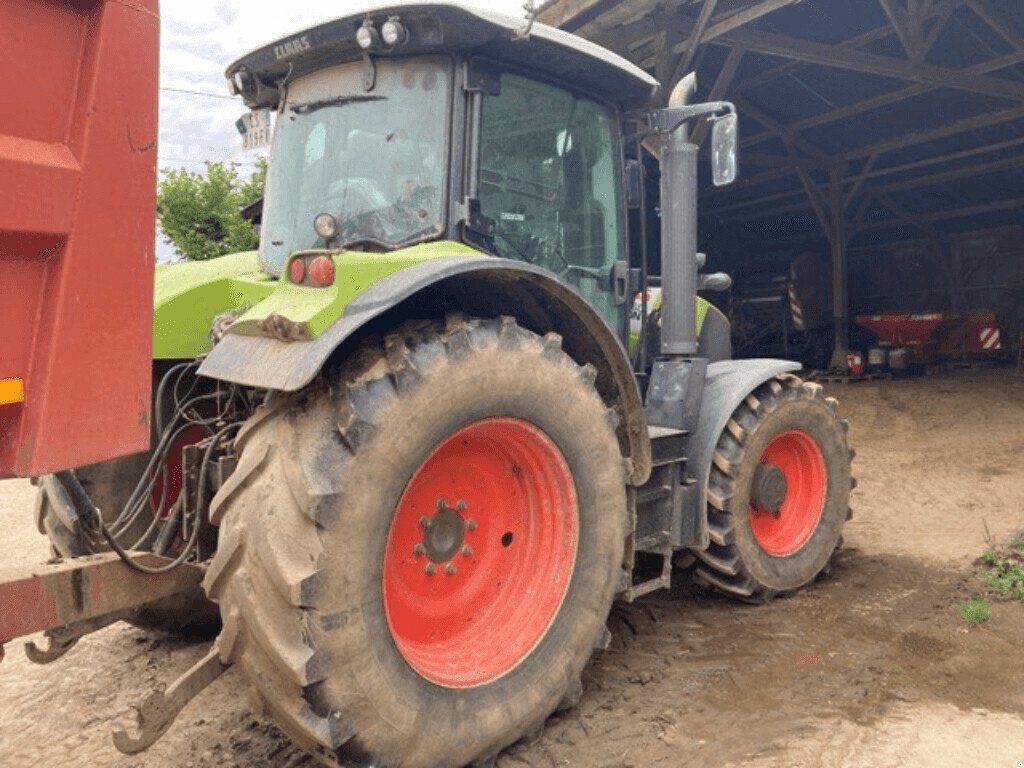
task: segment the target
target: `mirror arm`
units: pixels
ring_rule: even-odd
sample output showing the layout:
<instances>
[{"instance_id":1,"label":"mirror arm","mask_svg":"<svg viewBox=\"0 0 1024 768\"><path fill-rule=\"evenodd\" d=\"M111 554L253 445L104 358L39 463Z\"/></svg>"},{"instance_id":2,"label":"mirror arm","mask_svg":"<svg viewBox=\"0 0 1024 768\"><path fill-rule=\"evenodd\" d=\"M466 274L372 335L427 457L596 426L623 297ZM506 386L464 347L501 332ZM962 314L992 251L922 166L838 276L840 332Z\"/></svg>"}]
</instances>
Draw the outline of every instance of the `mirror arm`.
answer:
<instances>
[{"instance_id":1,"label":"mirror arm","mask_svg":"<svg viewBox=\"0 0 1024 768\"><path fill-rule=\"evenodd\" d=\"M655 135L664 135L672 133L688 121L702 117L718 118L725 115L736 112L734 103L726 101L716 101L651 111L638 115L640 121L647 129L639 132L634 136L639 140Z\"/></svg>"}]
</instances>

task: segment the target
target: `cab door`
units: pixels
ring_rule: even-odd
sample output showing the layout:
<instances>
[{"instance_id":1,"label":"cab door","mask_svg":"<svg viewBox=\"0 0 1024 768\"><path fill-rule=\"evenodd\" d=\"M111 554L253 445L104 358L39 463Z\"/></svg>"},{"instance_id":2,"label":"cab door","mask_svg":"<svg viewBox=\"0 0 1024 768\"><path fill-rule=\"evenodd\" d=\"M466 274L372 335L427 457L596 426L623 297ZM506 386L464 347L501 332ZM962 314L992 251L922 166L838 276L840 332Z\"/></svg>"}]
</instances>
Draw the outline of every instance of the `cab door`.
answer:
<instances>
[{"instance_id":1,"label":"cab door","mask_svg":"<svg viewBox=\"0 0 1024 768\"><path fill-rule=\"evenodd\" d=\"M621 272L625 256L625 227L621 194L621 150L614 112L599 103L553 85L506 72L500 76L500 92L484 96L481 106L478 197L480 213L494 223L494 251L500 256L529 262L549 269L582 294L620 335L624 332L627 306L621 291L616 292L616 272Z\"/></svg>"}]
</instances>

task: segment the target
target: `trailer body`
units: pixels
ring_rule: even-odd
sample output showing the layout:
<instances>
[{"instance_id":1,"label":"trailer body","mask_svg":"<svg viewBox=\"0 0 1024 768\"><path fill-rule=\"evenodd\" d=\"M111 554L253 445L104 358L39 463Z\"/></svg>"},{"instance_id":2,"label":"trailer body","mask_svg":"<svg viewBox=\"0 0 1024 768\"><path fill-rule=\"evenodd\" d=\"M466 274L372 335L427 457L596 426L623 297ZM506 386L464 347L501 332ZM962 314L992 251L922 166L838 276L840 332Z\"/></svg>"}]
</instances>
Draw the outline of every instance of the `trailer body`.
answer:
<instances>
[{"instance_id":1,"label":"trailer body","mask_svg":"<svg viewBox=\"0 0 1024 768\"><path fill-rule=\"evenodd\" d=\"M158 69L158 0L87 0L7 0L0 5L0 66L5 76L5 104L0 119L0 477L36 475L144 450L149 441Z\"/></svg>"}]
</instances>

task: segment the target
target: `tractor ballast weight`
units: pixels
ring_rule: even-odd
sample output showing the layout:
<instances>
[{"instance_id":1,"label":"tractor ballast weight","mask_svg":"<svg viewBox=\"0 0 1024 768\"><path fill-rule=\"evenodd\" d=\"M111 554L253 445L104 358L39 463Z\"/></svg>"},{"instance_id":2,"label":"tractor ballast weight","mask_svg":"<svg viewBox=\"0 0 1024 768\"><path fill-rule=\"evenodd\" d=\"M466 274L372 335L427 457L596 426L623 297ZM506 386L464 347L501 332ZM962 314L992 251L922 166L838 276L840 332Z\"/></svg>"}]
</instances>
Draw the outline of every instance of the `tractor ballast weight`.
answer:
<instances>
[{"instance_id":1,"label":"tractor ballast weight","mask_svg":"<svg viewBox=\"0 0 1024 768\"><path fill-rule=\"evenodd\" d=\"M117 740L124 751L139 751L160 735L181 706L231 663L240 665L257 699L291 737L329 765L436 766L483 764L580 696L582 671L595 648L607 647L611 603L669 587L680 566L698 582L748 602L763 602L808 584L827 566L848 515L850 454L835 402L790 373L799 366L783 360L729 361L728 324L697 292L728 287L725 275L702 275L696 237L697 148L688 138L696 120L711 119L713 181L726 184L735 176L736 115L729 102L691 104L696 81L684 79L664 109L649 109L659 84L625 59L564 32L456 3L410 3L373 8L281 39L232 63L226 76L249 108L278 111L261 224L260 252L158 270L154 329L156 445L136 486L112 465L64 477L76 500L44 481L37 518L60 552L70 558L114 547L134 571L147 572L141 551L204 570L204 592L218 606L224 628L212 653L143 710L141 734ZM626 186L650 140L661 140L662 276L649 275L646 245L629 252ZM660 307L648 314L647 295L660 287ZM640 333L632 335L629 310L638 314Z\"/></svg>"}]
</instances>

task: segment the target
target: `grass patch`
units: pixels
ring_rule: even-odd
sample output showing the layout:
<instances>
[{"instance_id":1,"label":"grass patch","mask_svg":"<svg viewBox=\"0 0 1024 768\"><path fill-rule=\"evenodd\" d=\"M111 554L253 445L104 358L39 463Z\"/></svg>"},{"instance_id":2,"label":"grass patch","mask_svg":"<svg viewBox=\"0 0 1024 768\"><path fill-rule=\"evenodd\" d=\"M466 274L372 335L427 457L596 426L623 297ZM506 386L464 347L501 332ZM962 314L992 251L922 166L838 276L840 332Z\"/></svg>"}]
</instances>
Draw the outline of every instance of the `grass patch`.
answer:
<instances>
[{"instance_id":1,"label":"grass patch","mask_svg":"<svg viewBox=\"0 0 1024 768\"><path fill-rule=\"evenodd\" d=\"M1024 601L1024 543L1016 543L1008 547L1000 548L991 546L983 551L978 561L981 567L979 575L997 599Z\"/></svg>"},{"instance_id":2,"label":"grass patch","mask_svg":"<svg viewBox=\"0 0 1024 768\"><path fill-rule=\"evenodd\" d=\"M959 613L966 624L971 627L979 625L990 618L992 613L992 608L984 598L979 596L975 596L968 601L960 604L959 609Z\"/></svg>"},{"instance_id":3,"label":"grass patch","mask_svg":"<svg viewBox=\"0 0 1024 768\"><path fill-rule=\"evenodd\" d=\"M976 626L988 620L992 614L992 607L986 597L997 602L1017 601L1024 602L1024 539L1020 533L1011 544L1005 546L997 544L989 533L986 525L986 540L987 546L974 564L979 567L978 574L987 588L982 595L976 595L966 602L959 604L959 614L968 626Z\"/></svg>"}]
</instances>

